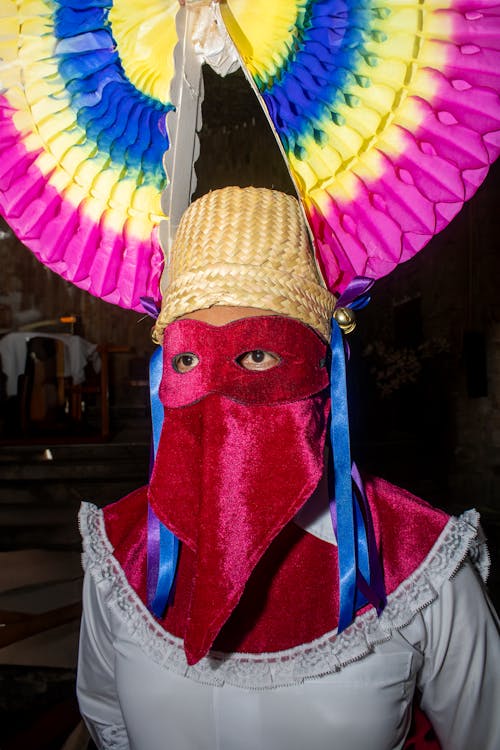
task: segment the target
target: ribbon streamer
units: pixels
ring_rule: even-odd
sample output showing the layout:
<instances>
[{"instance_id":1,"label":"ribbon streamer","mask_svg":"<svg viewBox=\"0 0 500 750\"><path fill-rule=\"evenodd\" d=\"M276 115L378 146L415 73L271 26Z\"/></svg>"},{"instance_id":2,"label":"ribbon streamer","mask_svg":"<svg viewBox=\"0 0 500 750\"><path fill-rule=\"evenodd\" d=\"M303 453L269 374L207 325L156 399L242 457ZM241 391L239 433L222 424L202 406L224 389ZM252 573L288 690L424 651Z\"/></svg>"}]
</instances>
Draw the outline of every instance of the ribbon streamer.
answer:
<instances>
[{"instance_id":1,"label":"ribbon streamer","mask_svg":"<svg viewBox=\"0 0 500 750\"><path fill-rule=\"evenodd\" d=\"M353 622L356 612L368 602L375 606L378 613L382 612L386 600L382 574L370 511L360 474L351 460L348 408L346 386L346 359L342 332L334 317L332 323L331 345L332 357L331 364L330 387L332 409L330 430L334 472L334 496L330 502L330 511L338 542L340 593L339 634ZM337 306L359 309L367 304L369 299L366 293L373 283L371 279L359 277L352 282L338 301ZM359 498L353 490L356 486Z\"/></svg>"},{"instance_id":2,"label":"ribbon streamer","mask_svg":"<svg viewBox=\"0 0 500 750\"><path fill-rule=\"evenodd\" d=\"M369 303L370 299L368 292L374 284L374 279L363 276L356 276L350 283L338 299L336 304L336 308L346 307L355 310L361 309Z\"/></svg>"},{"instance_id":3,"label":"ribbon streamer","mask_svg":"<svg viewBox=\"0 0 500 750\"><path fill-rule=\"evenodd\" d=\"M368 548L368 559L369 563L368 568L369 573L370 587L366 587L366 577L358 576L357 582L361 591L368 601L376 608L378 615L381 614L386 604L386 594L381 563L379 558L372 518L363 482L357 466L354 461L352 464L351 474L355 488L361 501L362 512L366 527L366 537ZM354 496L357 508L359 505L356 496Z\"/></svg>"},{"instance_id":4,"label":"ribbon streamer","mask_svg":"<svg viewBox=\"0 0 500 750\"><path fill-rule=\"evenodd\" d=\"M156 320L158 317L161 308L161 304L152 297L148 296L141 296L140 299L141 304L146 313L151 317Z\"/></svg>"},{"instance_id":5,"label":"ribbon streamer","mask_svg":"<svg viewBox=\"0 0 500 750\"><path fill-rule=\"evenodd\" d=\"M179 549L179 542L177 538L157 517L150 505L148 505L147 577L147 601L149 609L158 619L163 616L169 600L175 578ZM159 346L153 353L150 363L150 392L153 435L153 455L156 456L163 425L164 413L163 406L159 397L159 388L161 380L163 367L163 359L162 350Z\"/></svg>"}]
</instances>

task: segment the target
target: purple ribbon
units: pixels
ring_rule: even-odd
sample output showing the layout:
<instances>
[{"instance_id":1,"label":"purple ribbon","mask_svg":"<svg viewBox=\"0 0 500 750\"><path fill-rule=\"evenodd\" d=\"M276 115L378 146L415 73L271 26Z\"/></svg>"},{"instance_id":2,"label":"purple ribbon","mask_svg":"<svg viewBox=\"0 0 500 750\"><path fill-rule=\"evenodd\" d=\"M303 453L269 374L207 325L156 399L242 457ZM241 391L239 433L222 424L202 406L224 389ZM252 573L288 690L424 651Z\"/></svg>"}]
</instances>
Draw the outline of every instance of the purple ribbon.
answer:
<instances>
[{"instance_id":1,"label":"purple ribbon","mask_svg":"<svg viewBox=\"0 0 500 750\"><path fill-rule=\"evenodd\" d=\"M155 599L156 594L159 570L160 530L160 522L149 503L148 504L148 517L147 540L147 599L148 607L152 610L152 605Z\"/></svg>"},{"instance_id":2,"label":"purple ribbon","mask_svg":"<svg viewBox=\"0 0 500 750\"><path fill-rule=\"evenodd\" d=\"M368 585L362 575L358 576L357 584L360 590L367 600L376 608L378 615L381 614L386 604L386 595L382 569L378 552L372 518L363 482L357 466L353 461L352 466L351 474L354 486L357 491L364 519L366 537L368 549L369 577L370 584Z\"/></svg>"},{"instance_id":3,"label":"purple ribbon","mask_svg":"<svg viewBox=\"0 0 500 750\"><path fill-rule=\"evenodd\" d=\"M368 292L374 284L374 279L368 277L360 276L354 278L348 285L337 301L335 309L343 307L355 310L364 308L369 303L370 299Z\"/></svg>"},{"instance_id":4,"label":"purple ribbon","mask_svg":"<svg viewBox=\"0 0 500 750\"><path fill-rule=\"evenodd\" d=\"M145 296L141 296L140 301L144 310L149 316L156 320L158 318L161 308L161 303L153 299L155 298Z\"/></svg>"}]
</instances>

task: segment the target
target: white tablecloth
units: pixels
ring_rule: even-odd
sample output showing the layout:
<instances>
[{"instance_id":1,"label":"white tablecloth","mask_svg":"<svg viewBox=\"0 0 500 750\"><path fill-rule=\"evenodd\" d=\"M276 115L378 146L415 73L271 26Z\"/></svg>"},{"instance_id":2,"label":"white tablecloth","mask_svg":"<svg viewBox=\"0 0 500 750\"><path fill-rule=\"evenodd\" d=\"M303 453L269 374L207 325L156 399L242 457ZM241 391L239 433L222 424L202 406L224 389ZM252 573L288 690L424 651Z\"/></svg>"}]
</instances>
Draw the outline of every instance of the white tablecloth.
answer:
<instances>
[{"instance_id":1,"label":"white tablecloth","mask_svg":"<svg viewBox=\"0 0 500 750\"><path fill-rule=\"evenodd\" d=\"M97 349L97 345L90 342L79 336L67 334L32 332L12 332L0 339L0 353L2 370L7 377L6 390L6 396L13 396L17 394L18 376L25 372L27 344L30 339L37 337L51 338L64 342L64 376L72 378L75 385L82 383L84 379L84 370L87 362L91 361L96 372L100 371L100 359Z\"/></svg>"}]
</instances>

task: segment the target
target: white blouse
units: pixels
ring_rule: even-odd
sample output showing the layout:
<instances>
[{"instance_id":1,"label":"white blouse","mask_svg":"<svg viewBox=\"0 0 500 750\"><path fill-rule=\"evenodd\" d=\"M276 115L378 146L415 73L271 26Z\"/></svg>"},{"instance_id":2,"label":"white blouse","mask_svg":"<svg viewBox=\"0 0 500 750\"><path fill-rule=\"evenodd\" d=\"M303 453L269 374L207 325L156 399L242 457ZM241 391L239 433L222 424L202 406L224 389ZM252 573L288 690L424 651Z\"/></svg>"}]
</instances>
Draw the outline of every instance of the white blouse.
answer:
<instances>
[{"instance_id":1,"label":"white blouse","mask_svg":"<svg viewBox=\"0 0 500 750\"><path fill-rule=\"evenodd\" d=\"M403 747L410 723L414 688L422 692L422 707L433 724L444 750L494 750L500 749L500 644L497 620L473 565L463 559L477 541L474 512L459 519L451 519L423 565L391 595L381 620L368 611L340 636L329 634L310 644L270 655L210 655L192 668L186 665L180 640L166 633L154 620L127 582L107 540L100 511L87 505L80 518L87 556L77 689L81 712L98 747L113 750L394 750Z\"/></svg>"}]
</instances>

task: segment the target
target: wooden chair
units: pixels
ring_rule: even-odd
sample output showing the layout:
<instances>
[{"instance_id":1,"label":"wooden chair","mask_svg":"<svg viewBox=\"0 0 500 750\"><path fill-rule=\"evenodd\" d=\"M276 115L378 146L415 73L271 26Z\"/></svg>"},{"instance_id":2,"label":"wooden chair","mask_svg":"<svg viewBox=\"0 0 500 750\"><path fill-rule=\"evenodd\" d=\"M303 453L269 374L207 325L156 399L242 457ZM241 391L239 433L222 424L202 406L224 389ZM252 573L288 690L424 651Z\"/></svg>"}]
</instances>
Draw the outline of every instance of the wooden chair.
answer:
<instances>
[{"instance_id":1,"label":"wooden chair","mask_svg":"<svg viewBox=\"0 0 500 750\"><path fill-rule=\"evenodd\" d=\"M87 379L82 384L74 384L71 378L64 376L64 343L57 339L33 336L27 343L27 355L25 373L21 377L18 391L20 395L20 419L22 435L47 431L63 434L67 432L69 437L75 438L71 433L82 424L85 405L89 397L95 396L99 402L100 420L100 438L104 440L109 438L110 431L109 408L109 348L106 344L98 346L101 362L101 369L99 373L92 372L90 366Z\"/></svg>"},{"instance_id":2,"label":"wooden chair","mask_svg":"<svg viewBox=\"0 0 500 750\"><path fill-rule=\"evenodd\" d=\"M62 342L51 338L34 336L27 343L27 352L25 372L21 379L19 390L20 397L21 427L23 434L27 434L33 426L37 428L60 423L64 417L65 397L64 356L64 346Z\"/></svg>"}]
</instances>

